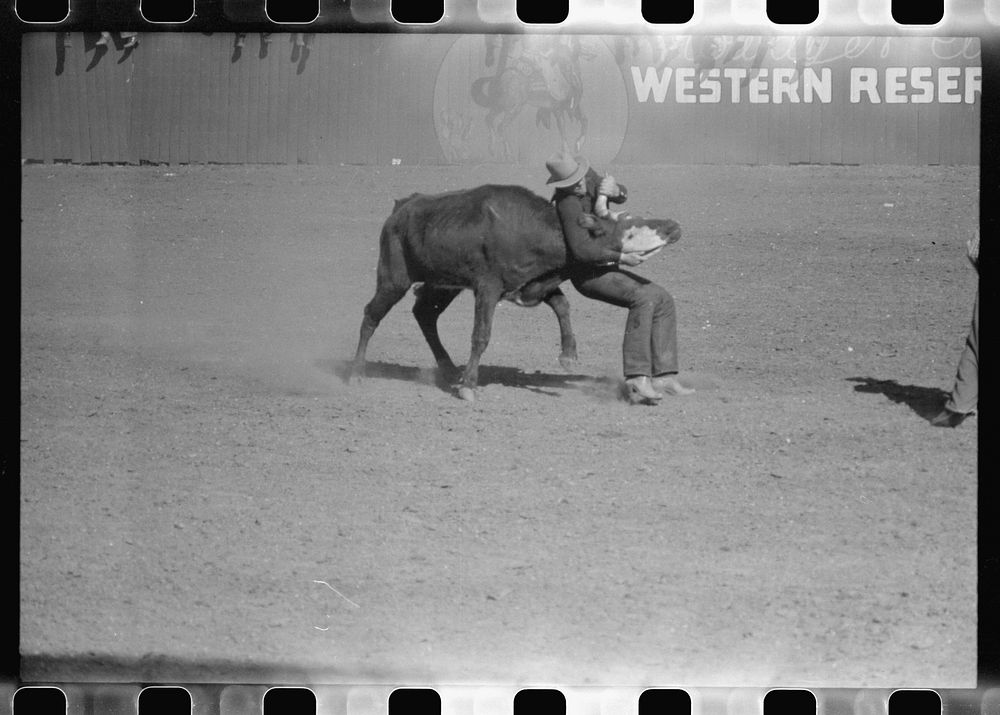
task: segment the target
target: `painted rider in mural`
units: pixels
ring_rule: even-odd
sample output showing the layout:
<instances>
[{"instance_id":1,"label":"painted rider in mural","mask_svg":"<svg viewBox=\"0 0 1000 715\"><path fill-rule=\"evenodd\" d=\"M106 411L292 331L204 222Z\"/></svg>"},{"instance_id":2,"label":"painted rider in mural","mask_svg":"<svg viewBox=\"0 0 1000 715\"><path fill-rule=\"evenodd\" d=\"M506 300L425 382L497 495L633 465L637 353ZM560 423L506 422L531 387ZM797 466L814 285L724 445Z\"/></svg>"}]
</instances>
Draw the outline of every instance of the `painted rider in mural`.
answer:
<instances>
[{"instance_id":1,"label":"painted rider in mural","mask_svg":"<svg viewBox=\"0 0 1000 715\"><path fill-rule=\"evenodd\" d=\"M588 121L581 105L583 86L580 64L581 58L592 59L594 55L583 52L579 39L544 36L501 36L487 35L485 66L494 68L492 74L477 78L470 87L470 95L474 103L488 110L485 119L490 136L490 152L494 157L509 160L517 157L517 151L508 134L513 123L525 108L535 108L535 127L554 128L558 131L562 145L579 151L586 137ZM571 136L568 122L575 122L579 128L578 136Z\"/></svg>"},{"instance_id":2,"label":"painted rider in mural","mask_svg":"<svg viewBox=\"0 0 1000 715\"><path fill-rule=\"evenodd\" d=\"M672 296L660 286L647 279L624 270L622 266L638 266L643 259L635 255L600 246L585 227L599 195L605 195L610 202L621 203L627 199L627 190L611 176L600 176L585 158L562 153L551 157L546 164L550 177L547 183L555 189L552 199L559 216L571 261L575 264L570 279L577 291L590 298L629 309L623 343L623 369L628 399L633 404L656 404L665 394L682 395L694 392L677 381L678 364L675 308Z\"/></svg>"}]
</instances>

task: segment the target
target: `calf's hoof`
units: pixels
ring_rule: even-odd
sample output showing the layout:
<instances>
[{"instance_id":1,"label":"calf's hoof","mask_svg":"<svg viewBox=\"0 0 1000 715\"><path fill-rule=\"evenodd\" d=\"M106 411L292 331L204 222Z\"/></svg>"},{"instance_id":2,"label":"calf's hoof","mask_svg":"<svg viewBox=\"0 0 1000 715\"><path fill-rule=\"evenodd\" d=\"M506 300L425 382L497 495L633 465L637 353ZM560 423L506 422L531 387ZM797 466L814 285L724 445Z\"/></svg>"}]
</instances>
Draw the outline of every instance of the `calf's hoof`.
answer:
<instances>
[{"instance_id":1,"label":"calf's hoof","mask_svg":"<svg viewBox=\"0 0 1000 715\"><path fill-rule=\"evenodd\" d=\"M461 370L451 362L438 364L438 375L444 380L453 382L458 380L461 376Z\"/></svg>"},{"instance_id":2,"label":"calf's hoof","mask_svg":"<svg viewBox=\"0 0 1000 715\"><path fill-rule=\"evenodd\" d=\"M570 356L568 355L560 355L558 359L560 365L563 370L567 372L572 372L576 367L578 360L575 355Z\"/></svg>"},{"instance_id":3,"label":"calf's hoof","mask_svg":"<svg viewBox=\"0 0 1000 715\"><path fill-rule=\"evenodd\" d=\"M466 386L459 386L457 393L459 398L465 401L471 402L475 401L475 393L474 389Z\"/></svg>"}]
</instances>

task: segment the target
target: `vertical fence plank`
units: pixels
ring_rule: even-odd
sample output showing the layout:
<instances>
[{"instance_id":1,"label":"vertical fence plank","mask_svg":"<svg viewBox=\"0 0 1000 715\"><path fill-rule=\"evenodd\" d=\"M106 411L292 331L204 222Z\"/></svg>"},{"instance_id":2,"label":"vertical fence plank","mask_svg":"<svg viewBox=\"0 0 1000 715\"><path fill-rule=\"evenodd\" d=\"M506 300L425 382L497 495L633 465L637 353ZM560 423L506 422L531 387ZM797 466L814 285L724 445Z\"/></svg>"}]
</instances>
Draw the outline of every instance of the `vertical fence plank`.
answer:
<instances>
[{"instance_id":1,"label":"vertical fence plank","mask_svg":"<svg viewBox=\"0 0 1000 715\"><path fill-rule=\"evenodd\" d=\"M298 164L307 145L310 126L309 95L309 82L312 76L312 67L315 60L315 46L316 38L313 38L312 45L309 49L309 55L306 62L301 67L301 72L297 66L291 74L292 81L290 91L290 120L294 125L294 133L289 148L288 163L293 164Z\"/></svg>"},{"instance_id":2,"label":"vertical fence plank","mask_svg":"<svg viewBox=\"0 0 1000 715\"><path fill-rule=\"evenodd\" d=\"M356 48L359 39L354 34L342 38L344 47L344 61L342 72L337 73L338 79L338 139L340 159L341 163L353 163L355 159L355 152L357 148L357 128L353 103L344 100L349 97L354 97L358 87L357 77L361 70L357 63Z\"/></svg>"},{"instance_id":3,"label":"vertical fence plank","mask_svg":"<svg viewBox=\"0 0 1000 715\"><path fill-rule=\"evenodd\" d=\"M919 160L919 149L917 120L918 122L918 106L909 101L899 106L903 110L901 120L905 155L902 161L896 163L916 164ZM907 71L903 81L905 87L909 80L909 68L920 62L916 46L912 43L908 43L902 62L895 63L902 66ZM910 95L909 90L904 90L903 95Z\"/></svg>"},{"instance_id":4,"label":"vertical fence plank","mask_svg":"<svg viewBox=\"0 0 1000 715\"><path fill-rule=\"evenodd\" d=\"M266 66L266 57L260 57L260 52L265 52L269 55L274 52L278 40L272 36L272 40L260 48L253 62L247 64L244 68L246 72L241 87L246 87L248 106L243 108L247 116L247 132L244 149L246 160L252 162L260 161L262 121L263 113L266 108L262 99L261 86L263 71Z\"/></svg>"},{"instance_id":5,"label":"vertical fence plank","mask_svg":"<svg viewBox=\"0 0 1000 715\"><path fill-rule=\"evenodd\" d=\"M235 37L231 38L231 44L217 59L216 69L219 83L217 113L218 121L229 130L224 136L220 134L216 141L226 147L224 162L241 163L248 161L249 143L249 130L253 108L250 95L251 87L251 75L254 65L259 62L260 43L259 34L247 36L241 55L236 62L232 62L232 54Z\"/></svg>"},{"instance_id":6,"label":"vertical fence plank","mask_svg":"<svg viewBox=\"0 0 1000 715\"><path fill-rule=\"evenodd\" d=\"M274 136L276 132L277 112L277 93L274 91L280 63L286 61L289 48L287 32L274 35L273 50L264 63L261 90L261 103L265 110L262 116L261 156L260 161L271 164L275 159Z\"/></svg>"},{"instance_id":7,"label":"vertical fence plank","mask_svg":"<svg viewBox=\"0 0 1000 715\"><path fill-rule=\"evenodd\" d=\"M318 126L318 80L322 46L328 41L329 35L317 35L314 41L313 56L307 69L306 80L304 84L305 93L306 131L302 141L300 141L298 160L301 163L316 163L318 159L316 151L318 144L316 139Z\"/></svg>"},{"instance_id":8,"label":"vertical fence plank","mask_svg":"<svg viewBox=\"0 0 1000 715\"><path fill-rule=\"evenodd\" d=\"M152 120L154 98L158 90L154 85L155 81L152 75L153 68L157 62L158 50L154 42L153 46L146 45L146 53L147 61L138 64L137 71L137 87L138 99L133 106L139 117L137 124L140 129L138 154L140 163L154 161L155 152L153 132L155 128Z\"/></svg>"},{"instance_id":9,"label":"vertical fence plank","mask_svg":"<svg viewBox=\"0 0 1000 715\"><path fill-rule=\"evenodd\" d=\"M142 101L142 85L137 81L142 69L149 62L138 62L132 61L128 78L129 90L129 110L127 120L125 161L131 164L139 164L139 135L141 128L138 122L141 114L137 105Z\"/></svg>"},{"instance_id":10,"label":"vertical fence plank","mask_svg":"<svg viewBox=\"0 0 1000 715\"><path fill-rule=\"evenodd\" d=\"M959 112L962 140L959 145L959 151L954 163L961 164L972 164L978 156L980 139L979 132L979 127L973 107L969 105L962 105Z\"/></svg>"},{"instance_id":11,"label":"vertical fence plank","mask_svg":"<svg viewBox=\"0 0 1000 715\"><path fill-rule=\"evenodd\" d=\"M208 130L208 109L212 102L209 79L204 67L210 61L217 43L215 36L203 38L188 36L188 65L191 73L189 77L195 81L184 82L184 123L187 127L187 162L192 163L203 163L205 135ZM196 40L197 45L192 47L191 39Z\"/></svg>"},{"instance_id":12,"label":"vertical fence plank","mask_svg":"<svg viewBox=\"0 0 1000 715\"><path fill-rule=\"evenodd\" d=\"M248 74L251 64L257 61L258 48L254 47L256 35L248 35L239 56L235 58L235 35L227 35L226 41L214 59L215 90L214 121L226 129L224 133L220 131L213 136L212 147L217 153L214 160L223 163L247 162L247 133L250 119L249 115L250 107Z\"/></svg>"},{"instance_id":13,"label":"vertical fence plank","mask_svg":"<svg viewBox=\"0 0 1000 715\"><path fill-rule=\"evenodd\" d=\"M175 131L173 143L177 163L183 164L189 161L189 146L190 124L186 120L187 115L188 81L191 77L192 65L187 50L188 41L192 35L184 32L181 36L183 41L179 45L176 57L176 74L173 95L174 99L172 127Z\"/></svg>"},{"instance_id":14,"label":"vertical fence plank","mask_svg":"<svg viewBox=\"0 0 1000 715\"><path fill-rule=\"evenodd\" d=\"M322 144L320 136L323 126L323 119L321 112L323 101L321 80L323 73L322 69L328 66L325 60L329 50L329 45L334 39L334 35L324 34L317 36L316 49L316 62L313 68L311 85L313 93L310 144L308 154L305 160L309 163L325 163L320 155Z\"/></svg>"},{"instance_id":15,"label":"vertical fence plank","mask_svg":"<svg viewBox=\"0 0 1000 715\"><path fill-rule=\"evenodd\" d=\"M325 115L327 101L324 78L326 68L330 67L330 48L335 39L334 35L319 35L317 39L317 71L313 73L314 109L312 143L310 148L308 161L311 163L322 164L328 163L326 147L327 119ZM325 68L322 72L320 68Z\"/></svg>"},{"instance_id":16,"label":"vertical fence plank","mask_svg":"<svg viewBox=\"0 0 1000 715\"><path fill-rule=\"evenodd\" d=\"M63 106L65 102L60 87L54 83L41 81L47 72L54 72L58 49L55 45L58 36L53 34L48 36L34 36L36 47L44 51L40 53L42 62L34 67L37 73L35 97L42 98L45 104L38 108L35 117L48 136L53 136L53 141L50 146L43 147L43 157L46 162L69 157L67 147L71 129L66 120Z\"/></svg>"},{"instance_id":17,"label":"vertical fence plank","mask_svg":"<svg viewBox=\"0 0 1000 715\"><path fill-rule=\"evenodd\" d=\"M235 143L229 160L235 162L248 162L252 151L253 134L256 118L255 113L257 109L255 79L261 60L259 55L265 48L261 36L256 34L257 44L256 49L244 48L249 50L236 64L237 76L229 85L233 91L227 93L228 110L229 116L235 115L238 130ZM230 63L230 73L232 68Z\"/></svg>"},{"instance_id":18,"label":"vertical fence plank","mask_svg":"<svg viewBox=\"0 0 1000 715\"><path fill-rule=\"evenodd\" d=\"M268 92L275 95L275 115L272 127L274 148L274 161L278 163L288 163L287 152L294 126L289 120L290 116L290 95L288 91L288 83L301 54L302 48L296 54L294 42L294 32L289 37L288 51L277 66L277 72L273 79L273 83Z\"/></svg>"},{"instance_id":19,"label":"vertical fence plank","mask_svg":"<svg viewBox=\"0 0 1000 715\"><path fill-rule=\"evenodd\" d=\"M164 73L166 80L164 96L165 106L163 129L162 133L164 137L164 160L171 165L178 163L179 153L177 148L179 135L177 101L181 77L179 53L175 43L170 43Z\"/></svg>"},{"instance_id":20,"label":"vertical fence plank","mask_svg":"<svg viewBox=\"0 0 1000 715\"><path fill-rule=\"evenodd\" d=\"M115 56L112 63L108 67L109 71L103 73L99 76L104 90L103 104L105 112L108 141L108 151L104 160L110 162L116 162L120 161L119 151L122 143L120 118L123 111L122 100L120 76L123 74L122 70L128 62L128 58L122 62L120 56Z\"/></svg>"},{"instance_id":21,"label":"vertical fence plank","mask_svg":"<svg viewBox=\"0 0 1000 715\"><path fill-rule=\"evenodd\" d=\"M36 139L41 139L42 135L38 132L32 131L31 126L38 124L34 114L38 108L38 102L32 98L34 90L43 85L39 79L34 79L32 61L34 57L29 46L30 35L25 35L22 41L21 54L21 65L20 90L21 103L20 110L21 133L20 144L20 155L22 159L41 157L43 149L40 142L36 144Z\"/></svg>"},{"instance_id":22,"label":"vertical fence plank","mask_svg":"<svg viewBox=\"0 0 1000 715\"><path fill-rule=\"evenodd\" d=\"M34 130L40 123L39 113L43 110L43 104L36 95L46 86L41 77L42 53L37 52L35 35L24 35L22 46L21 103L21 158L45 159L46 149L44 139L46 134Z\"/></svg>"},{"instance_id":23,"label":"vertical fence plank","mask_svg":"<svg viewBox=\"0 0 1000 715\"><path fill-rule=\"evenodd\" d=\"M166 149L169 138L168 130L169 94L170 77L169 66L170 57L165 45L157 36L156 57L150 59L149 80L146 90L149 94L149 98L147 118L150 127L149 160L155 163L163 163L169 159Z\"/></svg>"},{"instance_id":24,"label":"vertical fence plank","mask_svg":"<svg viewBox=\"0 0 1000 715\"><path fill-rule=\"evenodd\" d=\"M72 46L65 48L64 62L61 75L53 75L54 90L60 93L61 101L60 105L68 144L66 148L68 158L74 162L82 162L83 151L82 130L84 122L81 116L78 95L80 86L78 57L83 54L83 33L70 33L68 37Z\"/></svg>"},{"instance_id":25,"label":"vertical fence plank","mask_svg":"<svg viewBox=\"0 0 1000 715\"><path fill-rule=\"evenodd\" d=\"M87 95L86 100L89 106L89 116L91 120L90 133L92 145L91 160L96 163L105 162L107 154L107 137L106 98L103 91L104 87L103 73L107 71L107 63L113 61L114 53L114 47L110 44L110 48L95 67L87 72Z\"/></svg>"},{"instance_id":26,"label":"vertical fence plank","mask_svg":"<svg viewBox=\"0 0 1000 715\"><path fill-rule=\"evenodd\" d=\"M86 114L87 143L90 148L88 161L100 161L101 143L99 133L101 124L99 119L97 102L95 100L96 90L95 69L84 70L82 86L81 98Z\"/></svg>"},{"instance_id":27,"label":"vertical fence plank","mask_svg":"<svg viewBox=\"0 0 1000 715\"><path fill-rule=\"evenodd\" d=\"M173 78L173 53L168 51L166 43L160 43L160 50L159 63L156 70L152 74L158 87L154 90L151 86L151 91L155 91L150 108L155 127L153 131L153 137L156 147L154 160L158 163L170 163L171 129L171 105Z\"/></svg>"},{"instance_id":28,"label":"vertical fence plank","mask_svg":"<svg viewBox=\"0 0 1000 715\"><path fill-rule=\"evenodd\" d=\"M298 73L300 66L304 72L309 61L307 48L304 43L299 49L300 55L296 61L285 63L283 75L280 81L284 98L282 105L282 112L283 122L279 124L280 130L280 135L283 139L283 150L281 159L283 163L291 164L296 162L298 142L302 124L300 93L302 75Z\"/></svg>"},{"instance_id":29,"label":"vertical fence plank","mask_svg":"<svg viewBox=\"0 0 1000 715\"><path fill-rule=\"evenodd\" d=\"M287 163L288 157L288 148L295 125L290 121L290 99L289 84L301 55L302 47L293 59L294 50L293 37L290 37L285 55L275 67L276 71L272 78L272 82L268 92L275 97L275 112L272 127L273 161L277 163Z\"/></svg>"},{"instance_id":30,"label":"vertical fence plank","mask_svg":"<svg viewBox=\"0 0 1000 715\"><path fill-rule=\"evenodd\" d=\"M329 73L325 81L328 107L327 121L328 127L327 142L331 163L337 164L344 161L343 146L344 142L343 138L345 123L345 112L343 100L346 80L343 75L348 71L348 48L347 37L337 36L331 50L331 67L338 67L339 71Z\"/></svg>"},{"instance_id":31,"label":"vertical fence plank","mask_svg":"<svg viewBox=\"0 0 1000 715\"><path fill-rule=\"evenodd\" d=\"M127 106L123 106L123 96L121 90L123 86L121 78L124 73L124 69L131 60L131 54L127 58L120 56L125 51L114 57L107 70L99 76L104 90L104 96L103 101L106 119L109 145L107 154L103 160L110 162L117 162L121 160L121 150L123 143L121 118L123 111L127 111Z\"/></svg>"},{"instance_id":32,"label":"vertical fence plank","mask_svg":"<svg viewBox=\"0 0 1000 715\"><path fill-rule=\"evenodd\" d=\"M208 135L207 161L225 164L237 162L237 153L243 137L243 116L233 114L234 95L239 91L241 74L245 65L249 60L249 38L239 57L235 56L236 47L234 34L225 33L218 35L210 63L212 81L212 85L208 92L211 102L208 115L212 128Z\"/></svg>"},{"instance_id":33,"label":"vertical fence plank","mask_svg":"<svg viewBox=\"0 0 1000 715\"><path fill-rule=\"evenodd\" d=\"M247 114L247 132L245 149L245 160L254 163L258 162L260 155L259 151L260 143L261 110L262 106L260 90L260 80L264 59L258 56L253 63L245 66L246 73L244 80L247 91L248 106L244 108ZM273 37L271 41L266 47L268 54L274 51L274 46L276 41Z\"/></svg>"},{"instance_id":34,"label":"vertical fence plank","mask_svg":"<svg viewBox=\"0 0 1000 715\"><path fill-rule=\"evenodd\" d=\"M228 161L228 152L231 136L237 134L237 127L225 121L226 113L225 109L228 98L221 88L228 85L228 81L223 86L223 62L229 62L227 42L219 37L213 45L211 54L203 59L209 84L206 95L209 99L206 109L206 131L204 136L203 163L218 163Z\"/></svg>"},{"instance_id":35,"label":"vertical fence plank","mask_svg":"<svg viewBox=\"0 0 1000 715\"><path fill-rule=\"evenodd\" d=\"M917 125L919 152L917 163L933 165L940 163L940 145L938 140L940 131L940 106L935 102L930 103L922 103L917 105Z\"/></svg>"},{"instance_id":36,"label":"vertical fence plank","mask_svg":"<svg viewBox=\"0 0 1000 715\"><path fill-rule=\"evenodd\" d=\"M191 90L201 88L191 87L191 81L195 76L196 71L194 54L191 50L191 40L196 38L189 33L181 33L182 40L178 57L178 71L175 95L176 99L174 124L177 128L177 138L178 162L183 164L190 163L190 145L193 128L190 118L196 111L191 102L195 93Z\"/></svg>"}]
</instances>

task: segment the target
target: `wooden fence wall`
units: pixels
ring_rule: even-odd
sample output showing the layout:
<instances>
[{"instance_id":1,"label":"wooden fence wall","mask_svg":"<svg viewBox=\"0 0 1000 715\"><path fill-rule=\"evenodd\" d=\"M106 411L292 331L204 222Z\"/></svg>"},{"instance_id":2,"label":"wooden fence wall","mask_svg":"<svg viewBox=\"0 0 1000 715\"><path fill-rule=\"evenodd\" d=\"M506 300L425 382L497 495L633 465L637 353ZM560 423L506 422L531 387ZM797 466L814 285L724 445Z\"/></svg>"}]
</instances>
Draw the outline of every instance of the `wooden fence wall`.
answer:
<instances>
[{"instance_id":1,"label":"wooden fence wall","mask_svg":"<svg viewBox=\"0 0 1000 715\"><path fill-rule=\"evenodd\" d=\"M249 34L241 51L237 51L233 33L146 33L135 50L112 49L105 51L94 45L98 34L70 33L71 47L62 46L63 35L56 33L26 34L22 51L22 159L85 162L355 163L380 164L404 157L409 164L441 161L430 108L434 77L425 71L451 42L446 36L340 34L312 37L309 46L297 47L291 34L273 34L266 45L259 34ZM407 59L420 56L420 64Z\"/></svg>"},{"instance_id":2,"label":"wooden fence wall","mask_svg":"<svg viewBox=\"0 0 1000 715\"><path fill-rule=\"evenodd\" d=\"M485 36L437 34L318 34L297 45L293 34L248 35L239 49L232 33L144 33L136 49L96 46L97 34L50 32L24 35L22 50L22 159L44 161L154 163L278 163L431 164L499 161L538 164L561 145L578 140L595 163L793 163L976 164L979 156L979 103L852 103L848 96L849 67L930 66L979 64L977 47L922 38L852 44L849 38L810 41L798 58L834 68L833 98L827 103L750 103L745 87L740 102L733 102L726 88L717 104L679 102L672 84L664 101L639 101L631 67L646 73L664 48L675 52L667 66L674 70L704 60L693 41L629 46L619 38L588 36L576 46L565 38L511 39L509 68L525 69L550 60L549 75L539 72L526 102L503 124L473 87L498 73L500 45ZM580 50L574 57L582 87L578 105L586 111L586 127L567 115L560 129L545 100L573 90L552 71L560 54ZM751 38L732 66L766 57L756 67L772 71L797 59L778 41L766 55L756 55ZM486 85L494 109L501 109L500 82Z\"/></svg>"}]
</instances>

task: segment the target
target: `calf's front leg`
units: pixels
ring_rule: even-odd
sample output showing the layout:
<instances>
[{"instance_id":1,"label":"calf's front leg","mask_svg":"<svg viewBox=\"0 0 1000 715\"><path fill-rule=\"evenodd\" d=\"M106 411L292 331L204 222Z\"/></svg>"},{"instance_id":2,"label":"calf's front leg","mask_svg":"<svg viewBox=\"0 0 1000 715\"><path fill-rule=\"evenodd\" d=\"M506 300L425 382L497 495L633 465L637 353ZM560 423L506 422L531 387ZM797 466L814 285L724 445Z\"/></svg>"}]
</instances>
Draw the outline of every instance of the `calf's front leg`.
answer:
<instances>
[{"instance_id":1,"label":"calf's front leg","mask_svg":"<svg viewBox=\"0 0 1000 715\"><path fill-rule=\"evenodd\" d=\"M478 384L478 370L481 357L490 340L492 323L496 306L502 296L502 286L494 282L483 282L474 289L475 300L474 323L471 345L470 357L465 367L458 390L458 395L462 399L472 402L475 398L475 389Z\"/></svg>"}]
</instances>

